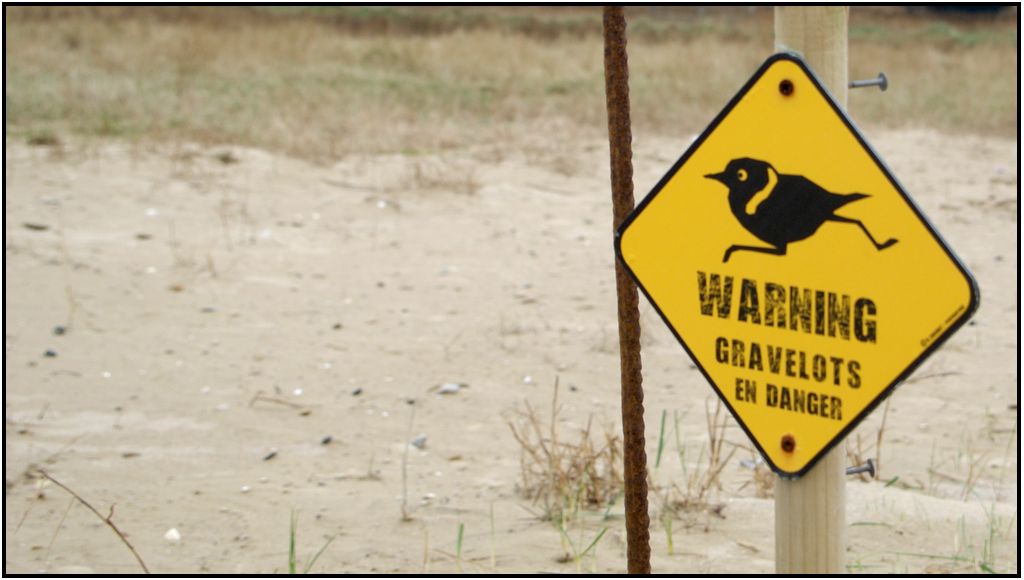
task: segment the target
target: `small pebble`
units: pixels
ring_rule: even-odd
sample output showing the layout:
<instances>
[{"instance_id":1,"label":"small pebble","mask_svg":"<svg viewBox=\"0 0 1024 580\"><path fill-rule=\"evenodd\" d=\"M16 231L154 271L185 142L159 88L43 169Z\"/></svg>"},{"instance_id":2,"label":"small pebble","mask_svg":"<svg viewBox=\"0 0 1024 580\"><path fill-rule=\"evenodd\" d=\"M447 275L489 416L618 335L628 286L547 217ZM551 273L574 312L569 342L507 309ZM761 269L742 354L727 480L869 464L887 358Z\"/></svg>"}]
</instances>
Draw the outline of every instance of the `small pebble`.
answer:
<instances>
[{"instance_id":1,"label":"small pebble","mask_svg":"<svg viewBox=\"0 0 1024 580\"><path fill-rule=\"evenodd\" d=\"M181 541L181 535L179 531L175 528L170 528L164 535L164 539L172 543L176 543Z\"/></svg>"},{"instance_id":2,"label":"small pebble","mask_svg":"<svg viewBox=\"0 0 1024 580\"><path fill-rule=\"evenodd\" d=\"M418 449L424 449L426 445L427 440L427 436L424 434L420 434L413 438L410 444Z\"/></svg>"},{"instance_id":3,"label":"small pebble","mask_svg":"<svg viewBox=\"0 0 1024 580\"><path fill-rule=\"evenodd\" d=\"M340 323L335 323L332 327L333 330L341 330L343 327L342 323L338 322Z\"/></svg>"},{"instance_id":4,"label":"small pebble","mask_svg":"<svg viewBox=\"0 0 1024 580\"><path fill-rule=\"evenodd\" d=\"M445 383L440 386L439 390L439 394L453 394L458 393L462 386L461 384L455 383Z\"/></svg>"},{"instance_id":5,"label":"small pebble","mask_svg":"<svg viewBox=\"0 0 1024 580\"><path fill-rule=\"evenodd\" d=\"M533 384L533 380L532 376L526 374L523 378L523 383L526 384Z\"/></svg>"},{"instance_id":6,"label":"small pebble","mask_svg":"<svg viewBox=\"0 0 1024 580\"><path fill-rule=\"evenodd\" d=\"M243 485L242 487L241 485L240 492L243 493L248 493L251 489L252 488L248 485Z\"/></svg>"},{"instance_id":7,"label":"small pebble","mask_svg":"<svg viewBox=\"0 0 1024 580\"><path fill-rule=\"evenodd\" d=\"M272 450L263 457L263 461L268 461L276 457L278 452L276 451L278 450Z\"/></svg>"},{"instance_id":8,"label":"small pebble","mask_svg":"<svg viewBox=\"0 0 1024 580\"><path fill-rule=\"evenodd\" d=\"M55 350L51 349L47 349L44 353L45 358L46 357L51 357L49 358L57 357L57 353Z\"/></svg>"},{"instance_id":9,"label":"small pebble","mask_svg":"<svg viewBox=\"0 0 1024 580\"><path fill-rule=\"evenodd\" d=\"M64 335L67 331L66 327L65 327L61 325L58 325L54 327L53 332L54 335Z\"/></svg>"},{"instance_id":10,"label":"small pebble","mask_svg":"<svg viewBox=\"0 0 1024 580\"><path fill-rule=\"evenodd\" d=\"M293 390L293 395L296 396L301 396L303 393L303 389L301 388L297 388Z\"/></svg>"},{"instance_id":11,"label":"small pebble","mask_svg":"<svg viewBox=\"0 0 1024 580\"><path fill-rule=\"evenodd\" d=\"M356 388L351 392L352 396L358 396L362 394L364 389L360 388Z\"/></svg>"},{"instance_id":12,"label":"small pebble","mask_svg":"<svg viewBox=\"0 0 1024 580\"><path fill-rule=\"evenodd\" d=\"M330 435L325 435L321 440L321 444L324 445L328 445L333 441L333 437Z\"/></svg>"},{"instance_id":13,"label":"small pebble","mask_svg":"<svg viewBox=\"0 0 1024 580\"><path fill-rule=\"evenodd\" d=\"M755 459L741 459L739 462L742 467L749 469L755 469L759 465L763 463L763 460L759 457Z\"/></svg>"}]
</instances>

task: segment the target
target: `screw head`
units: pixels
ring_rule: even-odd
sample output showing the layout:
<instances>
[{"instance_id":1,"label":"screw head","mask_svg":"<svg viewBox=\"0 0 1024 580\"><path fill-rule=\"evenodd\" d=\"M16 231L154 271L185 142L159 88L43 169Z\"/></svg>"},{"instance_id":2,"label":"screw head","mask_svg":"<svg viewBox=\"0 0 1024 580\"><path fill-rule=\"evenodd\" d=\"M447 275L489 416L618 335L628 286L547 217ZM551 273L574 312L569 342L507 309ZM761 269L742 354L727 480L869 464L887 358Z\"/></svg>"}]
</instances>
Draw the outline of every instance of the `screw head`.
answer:
<instances>
[{"instance_id":1,"label":"screw head","mask_svg":"<svg viewBox=\"0 0 1024 580\"><path fill-rule=\"evenodd\" d=\"M794 86L792 81L788 79L783 79L779 84L779 89L780 93L784 96L789 96L793 94L794 90Z\"/></svg>"},{"instance_id":2,"label":"screw head","mask_svg":"<svg viewBox=\"0 0 1024 580\"><path fill-rule=\"evenodd\" d=\"M795 438L790 434L784 434L781 440L781 447L783 451L787 453L791 453L795 450L796 444Z\"/></svg>"}]
</instances>

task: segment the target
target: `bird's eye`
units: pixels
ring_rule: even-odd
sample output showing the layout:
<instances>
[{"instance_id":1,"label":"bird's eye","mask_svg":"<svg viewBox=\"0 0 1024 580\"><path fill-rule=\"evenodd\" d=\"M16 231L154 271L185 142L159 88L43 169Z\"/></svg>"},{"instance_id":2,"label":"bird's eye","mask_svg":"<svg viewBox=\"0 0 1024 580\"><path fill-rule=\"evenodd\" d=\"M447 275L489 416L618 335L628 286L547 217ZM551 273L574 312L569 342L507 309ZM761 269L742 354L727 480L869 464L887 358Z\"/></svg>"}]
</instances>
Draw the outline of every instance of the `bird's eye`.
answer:
<instances>
[{"instance_id":1,"label":"bird's eye","mask_svg":"<svg viewBox=\"0 0 1024 580\"><path fill-rule=\"evenodd\" d=\"M737 172L737 177L739 181L744 182L748 179L748 172L744 169L739 169Z\"/></svg>"}]
</instances>

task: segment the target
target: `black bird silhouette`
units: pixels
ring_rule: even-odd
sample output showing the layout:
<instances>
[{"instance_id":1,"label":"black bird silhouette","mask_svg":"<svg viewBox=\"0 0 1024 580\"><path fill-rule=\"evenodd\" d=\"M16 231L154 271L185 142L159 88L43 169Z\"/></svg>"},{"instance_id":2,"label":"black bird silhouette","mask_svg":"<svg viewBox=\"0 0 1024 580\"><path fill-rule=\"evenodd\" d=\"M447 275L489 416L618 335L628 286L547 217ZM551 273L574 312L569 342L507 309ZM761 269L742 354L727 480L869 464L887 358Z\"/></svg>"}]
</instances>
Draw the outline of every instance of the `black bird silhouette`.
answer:
<instances>
[{"instance_id":1,"label":"black bird silhouette","mask_svg":"<svg viewBox=\"0 0 1024 580\"><path fill-rule=\"evenodd\" d=\"M732 245L725 252L722 262L727 262L734 251L742 250L785 256L788 244L811 237L825 221L857 224L879 251L898 242L893 237L880 244L860 220L840 216L833 213L845 205L869 196L862 193L837 194L829 192L803 176L778 174L772 165L764 161L748 158L741 158L730 161L722 173L704 175L729 187L728 199L731 211L743 227L760 239L768 243L771 247Z\"/></svg>"}]
</instances>

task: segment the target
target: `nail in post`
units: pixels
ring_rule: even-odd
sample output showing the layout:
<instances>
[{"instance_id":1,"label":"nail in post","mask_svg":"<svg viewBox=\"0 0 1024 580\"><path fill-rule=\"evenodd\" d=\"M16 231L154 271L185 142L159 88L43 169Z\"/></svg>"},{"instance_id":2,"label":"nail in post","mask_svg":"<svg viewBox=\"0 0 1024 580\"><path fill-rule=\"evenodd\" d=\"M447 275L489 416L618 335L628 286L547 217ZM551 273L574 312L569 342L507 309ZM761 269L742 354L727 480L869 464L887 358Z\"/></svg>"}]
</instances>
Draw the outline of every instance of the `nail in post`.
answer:
<instances>
[{"instance_id":1,"label":"nail in post","mask_svg":"<svg viewBox=\"0 0 1024 580\"><path fill-rule=\"evenodd\" d=\"M860 466L850 467L846 468L846 473L848 476L863 473L868 473L870 477L874 478L876 472L874 462L871 458L868 458L865 464Z\"/></svg>"},{"instance_id":2,"label":"nail in post","mask_svg":"<svg viewBox=\"0 0 1024 580\"><path fill-rule=\"evenodd\" d=\"M874 86L878 86L882 92L883 91L887 90L888 82L886 75L882 72L880 72L877 78L873 79L852 81L848 84L849 88L862 88Z\"/></svg>"}]
</instances>

